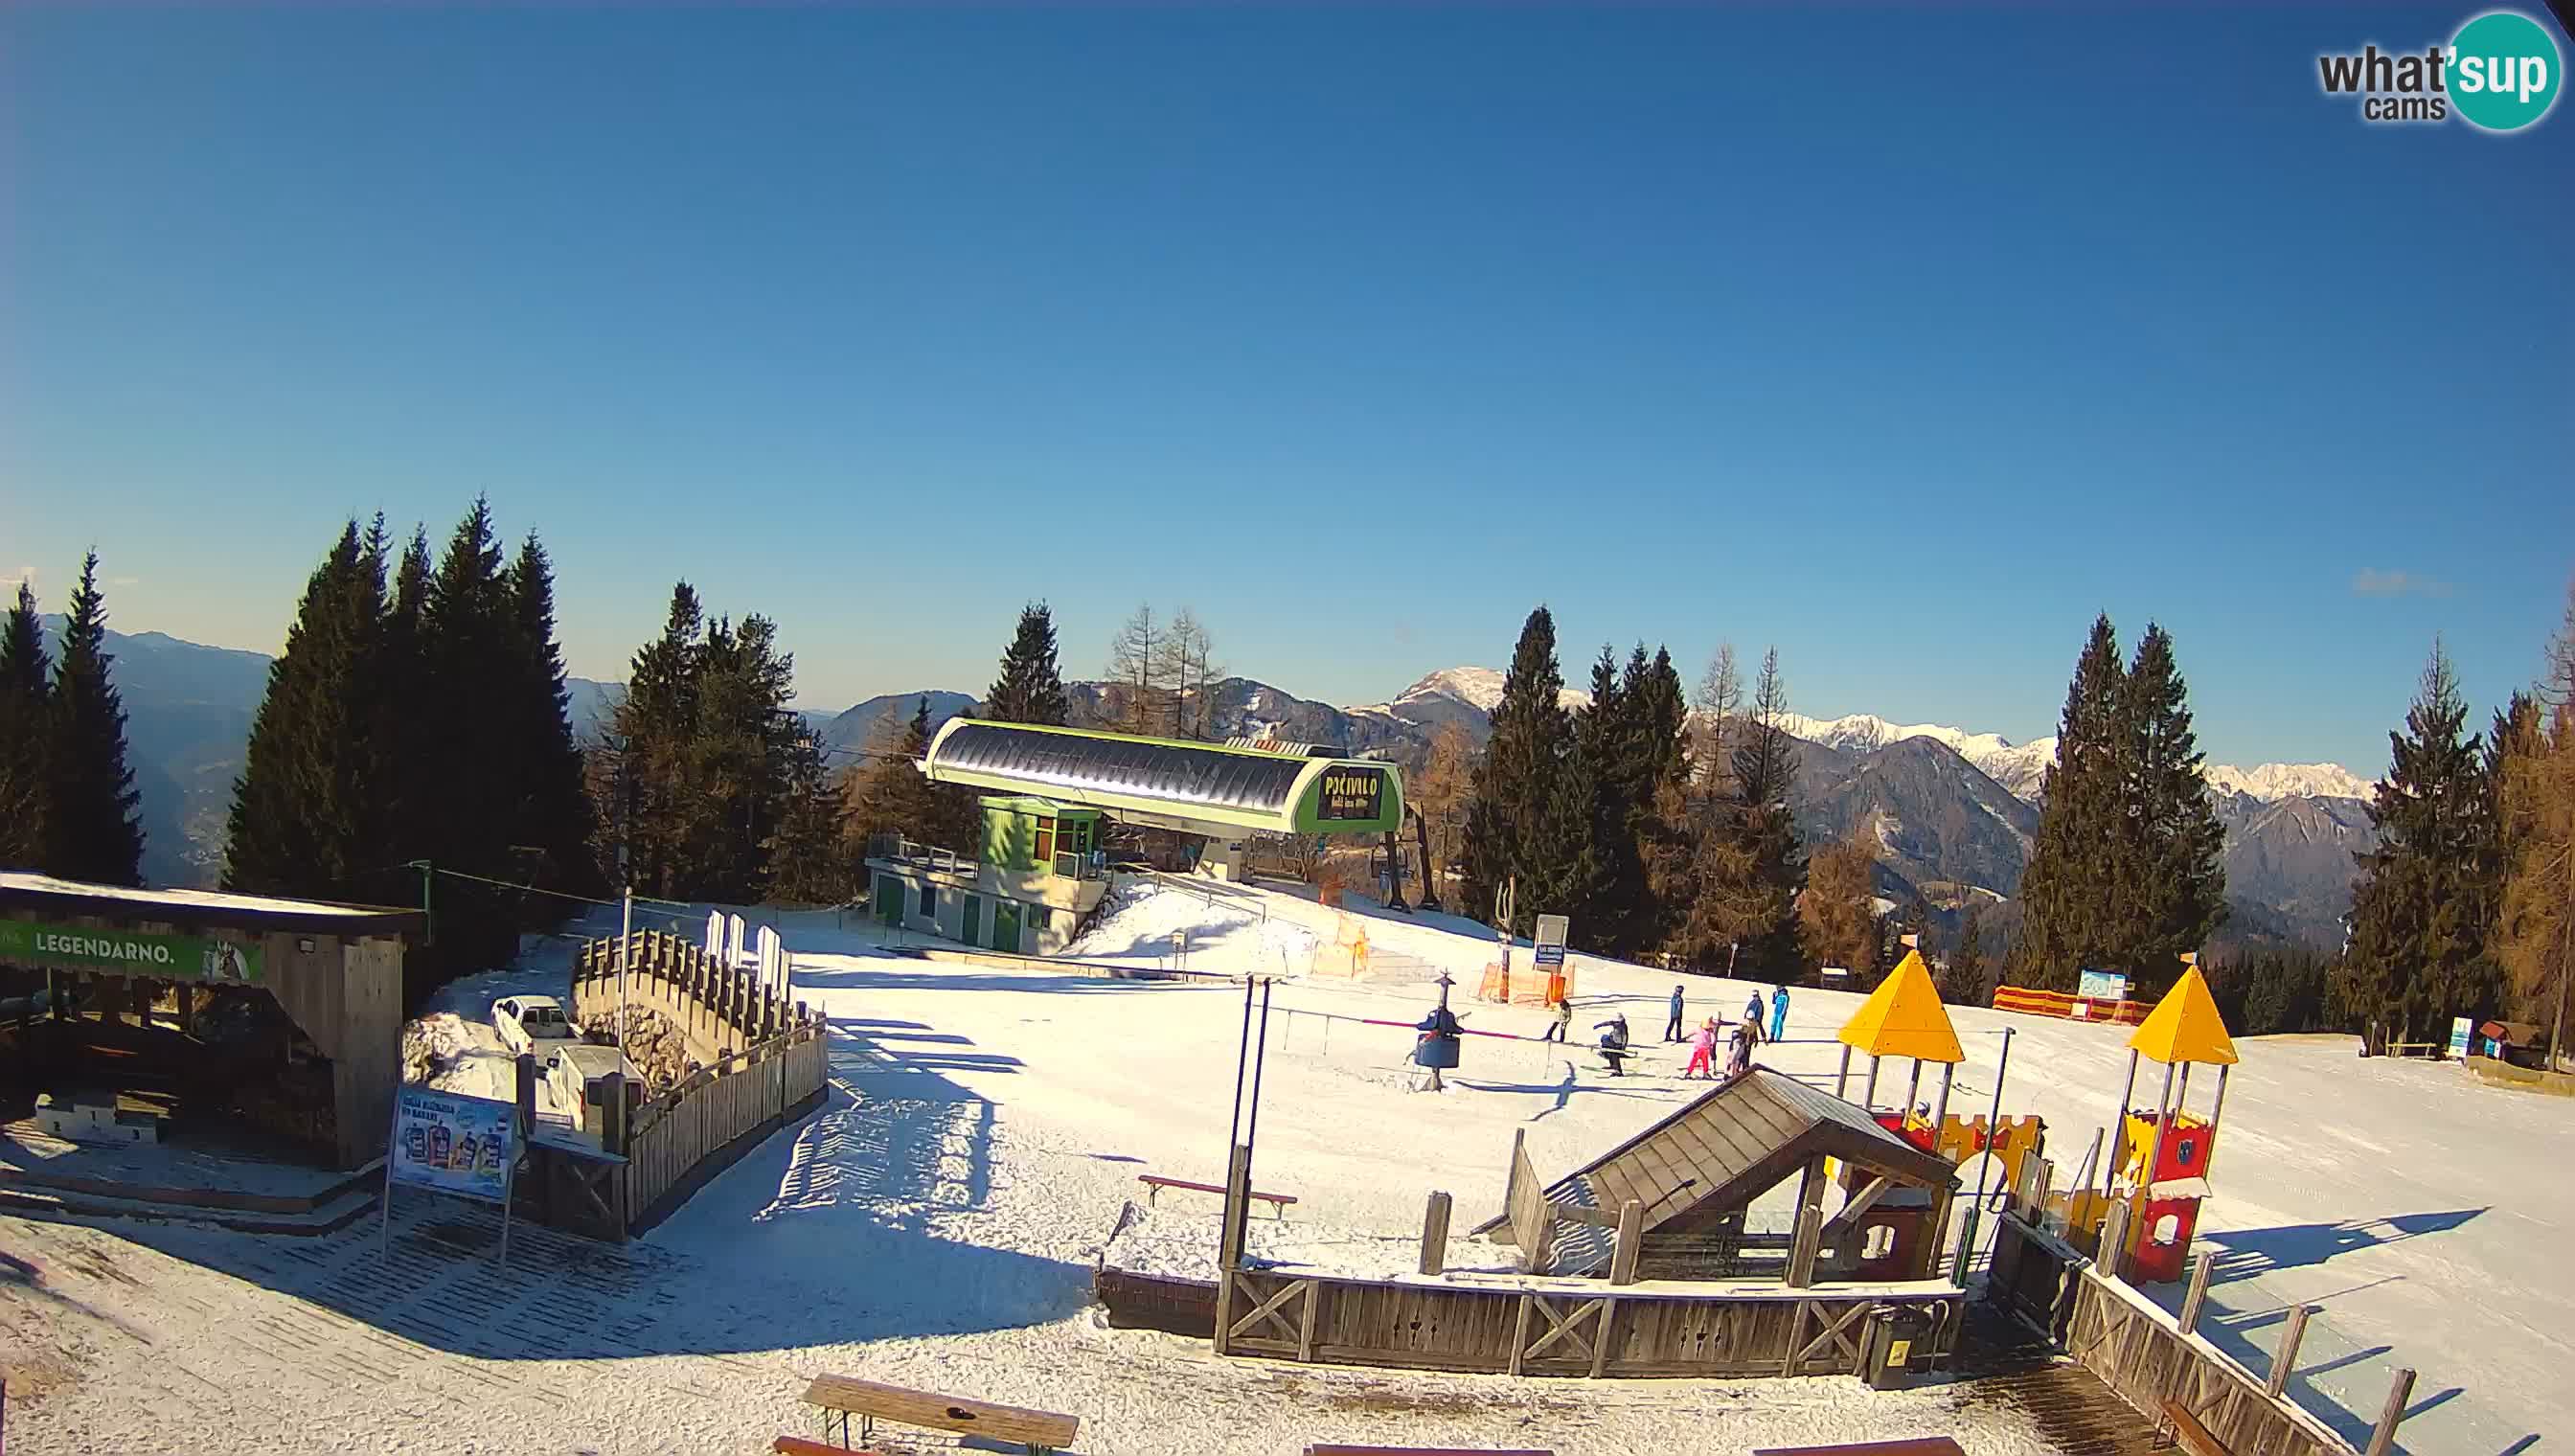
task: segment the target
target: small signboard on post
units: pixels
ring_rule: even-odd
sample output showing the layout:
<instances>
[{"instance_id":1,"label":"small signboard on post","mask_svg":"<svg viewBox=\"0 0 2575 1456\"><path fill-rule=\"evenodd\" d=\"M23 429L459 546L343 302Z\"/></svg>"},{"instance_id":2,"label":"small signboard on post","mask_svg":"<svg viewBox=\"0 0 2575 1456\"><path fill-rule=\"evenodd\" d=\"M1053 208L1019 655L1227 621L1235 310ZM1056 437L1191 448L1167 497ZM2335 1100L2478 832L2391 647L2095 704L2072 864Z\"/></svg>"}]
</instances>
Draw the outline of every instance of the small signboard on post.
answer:
<instances>
[{"instance_id":1,"label":"small signboard on post","mask_svg":"<svg viewBox=\"0 0 2575 1456\"><path fill-rule=\"evenodd\" d=\"M2079 971L2077 996L2083 1000L2123 1001L2127 994L2127 979L2124 973L2084 968Z\"/></svg>"},{"instance_id":2,"label":"small signboard on post","mask_svg":"<svg viewBox=\"0 0 2575 1456\"><path fill-rule=\"evenodd\" d=\"M384 1236L389 1250L392 1194L397 1184L495 1202L502 1207L501 1261L506 1267L512 1190L520 1137L516 1104L405 1084L398 1088L391 1136L386 1155L386 1184L384 1192Z\"/></svg>"},{"instance_id":3,"label":"small signboard on post","mask_svg":"<svg viewBox=\"0 0 2575 1456\"><path fill-rule=\"evenodd\" d=\"M1567 916L1559 914L1541 914L1536 917L1533 940L1534 948L1534 963L1541 968L1560 970L1563 962L1569 923Z\"/></svg>"},{"instance_id":4,"label":"small signboard on post","mask_svg":"<svg viewBox=\"0 0 2575 1456\"><path fill-rule=\"evenodd\" d=\"M2474 1028L2472 1017L2455 1017L2450 1030L2447 1051L2448 1057L2464 1060L2469 1052Z\"/></svg>"}]
</instances>

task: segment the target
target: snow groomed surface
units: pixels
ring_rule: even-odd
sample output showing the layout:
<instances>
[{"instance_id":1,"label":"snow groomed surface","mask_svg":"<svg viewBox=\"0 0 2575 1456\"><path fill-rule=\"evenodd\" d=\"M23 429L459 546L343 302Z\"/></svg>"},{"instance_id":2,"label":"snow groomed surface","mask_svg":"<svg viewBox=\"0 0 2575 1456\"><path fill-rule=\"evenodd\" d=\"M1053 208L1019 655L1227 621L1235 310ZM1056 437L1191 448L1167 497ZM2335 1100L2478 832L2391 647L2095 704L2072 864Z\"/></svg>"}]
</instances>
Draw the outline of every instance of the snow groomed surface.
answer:
<instances>
[{"instance_id":1,"label":"snow groomed surface","mask_svg":"<svg viewBox=\"0 0 2575 1456\"><path fill-rule=\"evenodd\" d=\"M824 1370L1082 1414L1084 1451L1292 1453L1309 1441L1549 1447L1569 1454L1714 1449L1951 1433L1982 1456L2055 1449L2027 1413L1958 1385L1873 1395L1849 1380L1533 1382L1215 1360L1203 1341L1103 1326L1089 1300L1095 1268L1142 1171L1220 1182L1242 991L1230 986L946 964L894 956L862 921L828 913L780 916L800 994L831 1017L832 1097L818 1116L771 1139L627 1249L516 1235L505 1275L477 1209L421 1199L383 1261L371 1226L294 1242L150 1224L0 1221L0 1246L38 1272L1 1290L13 1436L29 1450L753 1452L811 1420L794 1395ZM2410 1452L2486 1456L2575 1429L2575 1271L2562 1257L2575 1171L2529 1150L2564 1144L2566 1102L2472 1087L2452 1066L2355 1058L2349 1037L2242 1039L2201 1237L2218 1262L2203 1333L2259 1370L2292 1300L2320 1305L2293 1388L2349 1435L2368 1428L2398 1363L2422 1372L2399 1444ZM1427 1191L1450 1190L1461 1230L1497 1209L1513 1131L1549 1180L1668 1114L1699 1087L1674 1081L1683 1050L1651 1041L1675 978L1695 1015L1738 1013L1754 986L1575 958L1577 1030L1620 1008L1640 1035L1643 1073L1609 1080L1579 1048L1470 1036L1446 1094L1411 1092L1407 1029L1434 992L1423 969L1449 969L1469 988L1494 942L1470 921L1351 912L1402 983L1303 976L1278 987L1261 1127L1261 1183L1299 1197L1283 1237L1350 1230L1354 1266L1416 1233ZM2070 1169L2112 1110L2129 1030L1953 1008L1963 1052L1951 1110L1987 1111L2004 1026L2015 1028L2002 1111L2044 1114L2059 1169ZM1271 973L1288 931L1331 944L1341 915L1287 893L1154 891L1130 907L1167 934L1194 926L1192 970ZM1766 1064L1827 1085L1856 996L1800 990ZM474 1020L511 989L562 994L570 943L545 942L516 969L457 986L447 1009ZM1467 1028L1536 1035L1541 1013L1459 999ZM1192 1216L1167 1192L1155 1216Z\"/></svg>"}]
</instances>

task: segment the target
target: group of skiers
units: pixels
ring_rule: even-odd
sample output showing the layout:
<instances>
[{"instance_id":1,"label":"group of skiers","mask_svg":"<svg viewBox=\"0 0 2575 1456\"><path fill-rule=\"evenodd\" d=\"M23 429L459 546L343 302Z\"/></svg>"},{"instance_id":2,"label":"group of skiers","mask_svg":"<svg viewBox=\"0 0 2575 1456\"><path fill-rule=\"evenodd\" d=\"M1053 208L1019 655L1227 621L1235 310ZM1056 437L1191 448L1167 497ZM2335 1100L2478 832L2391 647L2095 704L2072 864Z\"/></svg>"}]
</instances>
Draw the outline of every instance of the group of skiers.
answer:
<instances>
[{"instance_id":1,"label":"group of skiers","mask_svg":"<svg viewBox=\"0 0 2575 1456\"><path fill-rule=\"evenodd\" d=\"M1708 1016L1696 1030L1684 1036L1685 987L1675 983L1669 999L1665 1042L1687 1042L1692 1052L1681 1076L1685 1079L1714 1079L1714 1049L1722 1028L1718 1017ZM1421 1034L1412 1060L1431 1071L1427 1090L1439 1088L1439 1069L1457 1066L1458 1021L1443 1002L1415 1027ZM1754 1051L1765 1037L1762 998L1756 993L1748 999L1741 1018L1724 1031L1729 1043L1725 1077L1729 1080L1748 1071ZM1592 1026L1599 1034L1595 1046L1612 1076L1622 1075L1625 1061L1635 1056L1625 1016L1616 1013ZM1559 995L1549 1002L1551 1020L1540 1040L1567 1043L1573 1016L1569 1000ZM1766 1039L1777 1040L1783 1035L1790 994L1783 984L1771 992Z\"/></svg>"}]
</instances>

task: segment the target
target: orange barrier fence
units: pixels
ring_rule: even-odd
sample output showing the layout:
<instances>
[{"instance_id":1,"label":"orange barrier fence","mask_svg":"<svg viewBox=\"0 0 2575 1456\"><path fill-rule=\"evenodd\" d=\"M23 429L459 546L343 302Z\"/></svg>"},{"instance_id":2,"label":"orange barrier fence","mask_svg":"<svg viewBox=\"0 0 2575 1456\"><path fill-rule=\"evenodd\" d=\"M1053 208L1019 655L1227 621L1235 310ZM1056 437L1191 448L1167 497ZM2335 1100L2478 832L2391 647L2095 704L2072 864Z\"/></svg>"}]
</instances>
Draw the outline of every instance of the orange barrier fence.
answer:
<instances>
[{"instance_id":1,"label":"orange barrier fence","mask_svg":"<svg viewBox=\"0 0 2575 1456\"><path fill-rule=\"evenodd\" d=\"M2068 1019L2091 1020L2126 1025L2138 1024L2144 1020L2151 1008L2147 1003L2138 1001L2091 999L2058 992L2007 986L1997 986L1992 1003L1995 1009Z\"/></svg>"}]
</instances>

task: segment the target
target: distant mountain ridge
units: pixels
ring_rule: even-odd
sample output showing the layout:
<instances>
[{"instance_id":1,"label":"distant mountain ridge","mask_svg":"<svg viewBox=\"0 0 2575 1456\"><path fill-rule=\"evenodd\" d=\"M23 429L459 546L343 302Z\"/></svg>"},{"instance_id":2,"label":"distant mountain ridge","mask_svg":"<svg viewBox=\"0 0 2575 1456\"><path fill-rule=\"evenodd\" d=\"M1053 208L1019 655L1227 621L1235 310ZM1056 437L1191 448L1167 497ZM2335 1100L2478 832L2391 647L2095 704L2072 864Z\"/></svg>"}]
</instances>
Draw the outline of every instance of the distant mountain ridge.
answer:
<instances>
[{"instance_id":1,"label":"distant mountain ridge","mask_svg":"<svg viewBox=\"0 0 2575 1456\"><path fill-rule=\"evenodd\" d=\"M1794 790L1801 831L1809 843L1862 831L1877 844L1880 886L1892 894L1933 884L1975 885L2005 897L2015 892L2035 836L2038 789L2056 748L2052 737L2016 744L2001 735L1861 714L1832 719L1792 717L1788 729L1802 741ZM111 633L107 642L129 718L129 738L147 835L146 877L157 883L206 884L219 874L224 827L250 725L264 691L270 659L263 654L202 646L158 632ZM2272 763L2248 769L2212 764L2207 771L2226 838L2227 886L2244 922L2274 933L2337 943L2358 855L2375 842L2364 800L2371 785L2340 765ZM1387 702L1345 708L1301 698L1257 680L1230 676L1207 689L1206 730L1210 736L1267 735L1419 764L1437 730L1453 724L1481 744L1504 675L1471 665L1428 673ZM928 697L934 726L977 706L971 693L929 689L880 696L838 713L806 712L839 764L852 763ZM567 683L575 729L589 739L604 730L625 691L620 684L573 678ZM1066 684L1074 722L1106 726L1113 689L1098 681ZM1588 695L1568 687L1560 696L1568 710L1588 703ZM49 615L44 626L58 642L62 619Z\"/></svg>"}]
</instances>

